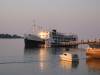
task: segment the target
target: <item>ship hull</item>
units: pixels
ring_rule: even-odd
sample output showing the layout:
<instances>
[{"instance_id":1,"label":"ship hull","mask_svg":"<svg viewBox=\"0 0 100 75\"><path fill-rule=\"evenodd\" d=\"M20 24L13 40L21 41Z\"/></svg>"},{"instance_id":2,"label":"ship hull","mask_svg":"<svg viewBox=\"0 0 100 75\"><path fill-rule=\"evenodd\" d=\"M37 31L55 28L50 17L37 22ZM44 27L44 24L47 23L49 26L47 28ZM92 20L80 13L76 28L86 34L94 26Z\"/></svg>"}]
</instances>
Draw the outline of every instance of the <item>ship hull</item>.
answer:
<instances>
[{"instance_id":1,"label":"ship hull","mask_svg":"<svg viewBox=\"0 0 100 75\"><path fill-rule=\"evenodd\" d=\"M25 44L25 48L31 48L38 47L42 47L42 45L46 42L42 41L32 40L28 39L24 39Z\"/></svg>"}]
</instances>

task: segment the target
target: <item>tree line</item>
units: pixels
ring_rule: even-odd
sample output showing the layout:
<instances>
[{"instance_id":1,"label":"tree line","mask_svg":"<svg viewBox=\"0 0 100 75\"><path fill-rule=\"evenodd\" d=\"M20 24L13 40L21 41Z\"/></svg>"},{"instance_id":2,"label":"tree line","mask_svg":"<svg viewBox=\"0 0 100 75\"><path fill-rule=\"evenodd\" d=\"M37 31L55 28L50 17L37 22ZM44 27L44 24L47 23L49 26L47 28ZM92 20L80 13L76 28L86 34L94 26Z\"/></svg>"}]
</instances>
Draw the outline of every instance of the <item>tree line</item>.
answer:
<instances>
[{"instance_id":1,"label":"tree line","mask_svg":"<svg viewBox=\"0 0 100 75\"><path fill-rule=\"evenodd\" d=\"M16 34L10 35L12 34L0 34L0 38L24 38Z\"/></svg>"}]
</instances>

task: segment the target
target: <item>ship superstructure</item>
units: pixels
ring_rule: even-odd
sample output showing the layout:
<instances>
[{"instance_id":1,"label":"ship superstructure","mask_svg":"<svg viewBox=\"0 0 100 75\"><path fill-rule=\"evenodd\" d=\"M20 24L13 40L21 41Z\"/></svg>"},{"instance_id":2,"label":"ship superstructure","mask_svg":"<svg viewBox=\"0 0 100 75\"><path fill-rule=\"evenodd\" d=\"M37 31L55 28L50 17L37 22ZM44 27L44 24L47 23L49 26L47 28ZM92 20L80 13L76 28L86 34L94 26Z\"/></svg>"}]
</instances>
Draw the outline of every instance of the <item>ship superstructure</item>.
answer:
<instances>
[{"instance_id":1,"label":"ship superstructure","mask_svg":"<svg viewBox=\"0 0 100 75\"><path fill-rule=\"evenodd\" d=\"M65 46L60 43L65 42L77 41L78 40L78 36L74 34L70 34L64 35L66 34L62 33L57 32L54 28L54 31L53 29L51 33L50 31L50 37L51 41L50 42L52 47L63 47ZM72 46L67 46L70 47L76 47L78 45L70 45Z\"/></svg>"}]
</instances>

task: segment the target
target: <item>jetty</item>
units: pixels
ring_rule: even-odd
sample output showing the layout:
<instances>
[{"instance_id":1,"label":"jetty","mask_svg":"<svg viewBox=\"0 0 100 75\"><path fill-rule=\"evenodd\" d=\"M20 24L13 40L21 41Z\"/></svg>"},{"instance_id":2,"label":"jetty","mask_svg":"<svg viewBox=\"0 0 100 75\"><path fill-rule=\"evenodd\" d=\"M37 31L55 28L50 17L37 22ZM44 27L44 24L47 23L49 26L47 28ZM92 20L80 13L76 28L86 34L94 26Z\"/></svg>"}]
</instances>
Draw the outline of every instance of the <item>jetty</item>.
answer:
<instances>
[{"instance_id":1,"label":"jetty","mask_svg":"<svg viewBox=\"0 0 100 75\"><path fill-rule=\"evenodd\" d=\"M63 47L69 47L73 48L73 46L77 46L81 44L86 44L90 46L91 48L91 46L95 48L96 46L96 48L100 48L100 39L96 39L92 40L83 40L77 41L79 40L75 41L70 41L68 42L64 41L66 42L61 42L57 44L56 42L55 46L57 46L60 47L58 46Z\"/></svg>"}]
</instances>

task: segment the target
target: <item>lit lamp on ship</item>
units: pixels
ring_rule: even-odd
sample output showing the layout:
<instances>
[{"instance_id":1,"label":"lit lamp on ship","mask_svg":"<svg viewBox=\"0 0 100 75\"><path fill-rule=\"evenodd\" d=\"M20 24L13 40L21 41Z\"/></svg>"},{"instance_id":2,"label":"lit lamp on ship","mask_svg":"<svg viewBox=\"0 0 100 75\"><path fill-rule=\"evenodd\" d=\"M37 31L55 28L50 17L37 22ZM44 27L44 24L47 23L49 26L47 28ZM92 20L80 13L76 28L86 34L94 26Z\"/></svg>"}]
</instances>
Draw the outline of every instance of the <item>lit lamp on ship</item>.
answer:
<instances>
[{"instance_id":1,"label":"lit lamp on ship","mask_svg":"<svg viewBox=\"0 0 100 75\"><path fill-rule=\"evenodd\" d=\"M49 39L49 32L40 32L39 35L40 38L44 40L45 40L45 46L46 48L48 44L47 40Z\"/></svg>"}]
</instances>

